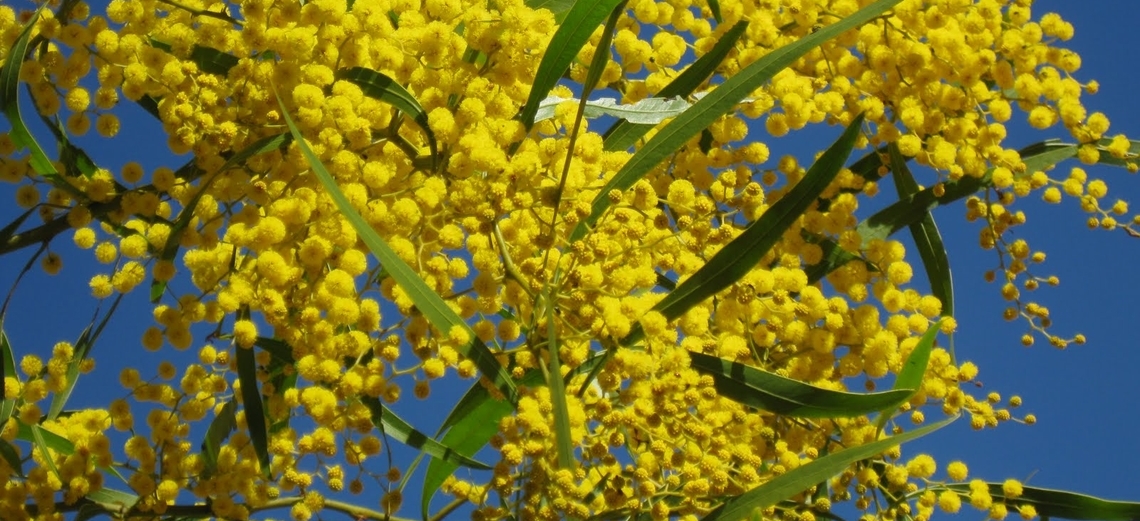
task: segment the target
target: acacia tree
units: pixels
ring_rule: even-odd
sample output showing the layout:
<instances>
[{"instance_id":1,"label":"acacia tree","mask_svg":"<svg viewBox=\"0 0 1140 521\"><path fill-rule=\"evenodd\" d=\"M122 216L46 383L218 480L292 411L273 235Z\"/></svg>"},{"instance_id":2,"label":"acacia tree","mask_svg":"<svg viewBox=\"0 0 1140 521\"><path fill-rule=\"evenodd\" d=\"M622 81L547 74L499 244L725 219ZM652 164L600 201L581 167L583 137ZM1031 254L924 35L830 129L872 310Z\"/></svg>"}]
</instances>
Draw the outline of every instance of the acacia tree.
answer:
<instances>
[{"instance_id":1,"label":"acacia tree","mask_svg":"<svg viewBox=\"0 0 1140 521\"><path fill-rule=\"evenodd\" d=\"M1012 420L1017 402L970 394L977 367L936 344L956 329L948 263L930 210L964 200L969 220L983 220L982 245L1001 253L1001 295L1028 326L1024 341L1083 342L1049 333L1049 311L1021 294L1057 280L1031 271L1044 255L1006 233L1027 219L1012 203L1035 193L1052 202L1076 196L1098 226L1132 231L1125 202L1105 203L1106 186L1074 168L1063 178L1049 168L1068 157L1136 168L1133 142L1107 133L1108 118L1085 111L1079 97L1097 88L1072 76L1081 59L1061 46L1074 29L1056 13L1033 18L1029 1L859 0L728 1L582 0L577 2L420 0L111 1L101 16L80 0L58 0L23 10L0 5L0 102L10 131L0 136L0 171L26 212L0 231L0 254L33 253L50 275L62 265L50 245L69 240L111 268L81 290L110 305L77 342L58 342L47 360L1 342L4 383L0 417L0 519L82 518L244 519L281 508L298 521L332 510L362 518L471 516L477 519L711 519L837 517L830 508L846 500L873 517L923 519L970 504L991 516L1135 519L1140 506L1003 482L969 481L965 464L952 461L939 481L930 455L905 455L900 445L964 416L978 430ZM123 294L148 290L154 307L146 330L140 348L167 353L168 362L124 370L119 379L129 394L98 409L69 410L66 402L80 376L94 367L93 347ZM72 139L92 131L114 140L126 103L146 108L181 163L146 171L134 161L115 172L100 167ZM818 123L846 127L809 168L789 156L773 159L756 122L775 137ZM1016 116L1041 129L1062 128L1074 144L1048 142L1020 150L1007 148L1005 123ZM400 418L389 405L415 399L451 410L434 437ZM398 441L422 454L419 505L403 501L411 467L377 466ZM889 175L899 200L860 220L855 212ZM469 390L458 403L432 404L432 385L468 379ZM885 392L851 392L852 382L890 382ZM906 228L915 240L918 262L893 236ZM911 287L916 268L929 281L930 295ZM922 187L910 171L915 164L930 168ZM59 155L50 158L36 140L54 141ZM436 493L453 499L432 508Z\"/></svg>"}]
</instances>

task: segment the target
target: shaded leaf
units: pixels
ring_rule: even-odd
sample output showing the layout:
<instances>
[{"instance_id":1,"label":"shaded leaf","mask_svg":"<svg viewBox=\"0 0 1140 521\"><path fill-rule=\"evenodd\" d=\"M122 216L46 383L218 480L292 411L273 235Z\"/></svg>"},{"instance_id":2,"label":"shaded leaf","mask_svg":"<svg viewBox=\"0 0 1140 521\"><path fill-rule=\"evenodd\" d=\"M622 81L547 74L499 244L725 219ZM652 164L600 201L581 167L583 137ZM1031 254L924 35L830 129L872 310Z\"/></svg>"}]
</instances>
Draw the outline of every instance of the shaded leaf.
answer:
<instances>
[{"instance_id":1,"label":"shaded leaf","mask_svg":"<svg viewBox=\"0 0 1140 521\"><path fill-rule=\"evenodd\" d=\"M19 378L16 371L16 363L10 342L3 327L3 316L0 316L0 368L4 379L11 378L19 382ZM0 426L2 426L12 415L15 410L16 397L8 397L4 394L2 402L0 402ZM5 389L0 389L0 393L5 393Z\"/></svg>"},{"instance_id":2,"label":"shaded leaf","mask_svg":"<svg viewBox=\"0 0 1140 521\"><path fill-rule=\"evenodd\" d=\"M83 361L90 357L90 353L105 327L125 294L120 293L115 299L111 306L97 327L93 331L90 325L83 331L75 344L72 358L68 363L66 382L63 389L58 392L54 393L47 415L47 419L55 419L59 415L77 384L81 372L80 367Z\"/></svg>"},{"instance_id":3,"label":"shaded leaf","mask_svg":"<svg viewBox=\"0 0 1140 521\"><path fill-rule=\"evenodd\" d=\"M552 38L543 57L535 76L528 99L520 113L519 118L527 130L531 128L540 103L548 94L569 67L596 28L623 0L577 0L572 6ZM609 52L607 47L601 52Z\"/></svg>"},{"instance_id":4,"label":"shaded leaf","mask_svg":"<svg viewBox=\"0 0 1140 521\"><path fill-rule=\"evenodd\" d=\"M427 113L416 99L402 86L389 77L379 72L361 67L354 67L336 72L336 78L348 81L360 87L365 95L389 104L395 107L413 119L427 137L433 165L438 159L437 148L435 137L429 126Z\"/></svg>"},{"instance_id":5,"label":"shaded leaf","mask_svg":"<svg viewBox=\"0 0 1140 521\"><path fill-rule=\"evenodd\" d=\"M22 463L16 449L6 440L0 439L0 456L5 460L9 467L15 470L16 474L22 478L25 477L22 468Z\"/></svg>"},{"instance_id":6,"label":"shaded leaf","mask_svg":"<svg viewBox=\"0 0 1140 521\"><path fill-rule=\"evenodd\" d=\"M162 251L159 256L160 261L172 262L177 254L181 242L181 238L195 215L197 205L209 186L218 177L214 176L202 183L192 197L184 206L177 219L172 226L170 233ZM292 135L288 133L282 133L261 138L240 151L231 156L218 168L217 173L223 172L241 164L250 158L260 154L278 149L288 144L292 139ZM150 299L152 303L158 303L167 288L167 282L156 279L152 279L150 291Z\"/></svg>"},{"instance_id":7,"label":"shaded leaf","mask_svg":"<svg viewBox=\"0 0 1140 521\"><path fill-rule=\"evenodd\" d=\"M691 108L667 124L627 162L601 190L593 202L591 213L578 224L570 237L571 242L580 239L611 205L609 194L613 189L624 190L630 187L670 155L677 151L692 137L707 127L755 90L798 59L823 43L878 16L901 0L878 0L841 20L771 52L745 68L702 98Z\"/></svg>"},{"instance_id":8,"label":"shaded leaf","mask_svg":"<svg viewBox=\"0 0 1140 521\"><path fill-rule=\"evenodd\" d=\"M269 478L271 473L268 449L268 435L266 418L260 390L258 385L255 355L252 347L247 348L236 346L236 362L241 390L242 403L245 411L245 418L251 441L258 458L263 476Z\"/></svg>"},{"instance_id":9,"label":"shaded leaf","mask_svg":"<svg viewBox=\"0 0 1140 521\"><path fill-rule=\"evenodd\" d=\"M747 518L756 509L764 509L802 492L844 471L853 463L873 457L893 447L926 435L953 422L957 416L943 421L863 445L834 452L791 470L747 492L729 500L701 519L705 521L736 521Z\"/></svg>"},{"instance_id":10,"label":"shaded leaf","mask_svg":"<svg viewBox=\"0 0 1140 521\"><path fill-rule=\"evenodd\" d=\"M717 23L723 23L723 19L722 17L718 0L707 0L708 5L711 12L714 18Z\"/></svg>"},{"instance_id":11,"label":"shaded leaf","mask_svg":"<svg viewBox=\"0 0 1140 521\"><path fill-rule=\"evenodd\" d=\"M1024 486L1022 494L1015 498L1008 498L1004 492L1002 483L987 483L990 495L999 501L1004 500L1011 506L1025 504L1033 505L1041 519L1058 518L1077 520L1132 521L1140 518L1140 503L1107 500L1074 492ZM968 497L970 490L968 483L947 485L948 488Z\"/></svg>"},{"instance_id":12,"label":"shaded leaf","mask_svg":"<svg viewBox=\"0 0 1140 521\"><path fill-rule=\"evenodd\" d=\"M473 459L427 436L410 425L385 406L376 397L361 397L361 402L369 408L373 424L388 436L411 447L418 449L431 456L453 464L480 470L491 470L491 466Z\"/></svg>"},{"instance_id":13,"label":"shaded leaf","mask_svg":"<svg viewBox=\"0 0 1140 521\"><path fill-rule=\"evenodd\" d=\"M485 377L489 378L512 405L518 402L518 393L510 376L488 348L475 334L471 327L434 292L415 271L402 260L395 253L350 204L334 180L301 136L278 95L278 101L285 121L314 172L334 201L342 214L352 225L372 253L377 257L387 273L391 275L412 300L431 325L443 334L450 334L457 329L465 333L470 340L456 349L463 355L473 361Z\"/></svg>"},{"instance_id":14,"label":"shaded leaf","mask_svg":"<svg viewBox=\"0 0 1140 521\"><path fill-rule=\"evenodd\" d=\"M717 252L708 262L655 305L653 310L661 313L668 320L675 319L700 302L733 284L752 269L780 239L784 233L810 206L841 170L858 136L864 116L858 115L836 142L824 152L808 171L806 176L737 237ZM641 337L644 333L639 325L622 341L628 345Z\"/></svg>"},{"instance_id":15,"label":"shaded leaf","mask_svg":"<svg viewBox=\"0 0 1140 521\"><path fill-rule=\"evenodd\" d=\"M19 71L27 51L31 35L31 31L39 17L41 11L48 4L41 4L33 14L30 19L8 51L6 63L0 70L0 107L10 124L9 136L18 149L27 148L30 154L29 163L33 171L45 178L58 188L70 194L80 201L86 200L85 193L65 181L55 169L54 165L31 134L21 116L19 105L18 87L19 83Z\"/></svg>"},{"instance_id":16,"label":"shaded leaf","mask_svg":"<svg viewBox=\"0 0 1140 521\"><path fill-rule=\"evenodd\" d=\"M713 377L718 394L743 405L791 417L822 418L854 417L885 409L893 409L909 398L912 393L911 389L900 389L875 393L852 393L820 388L736 362L696 352L690 352L691 366L699 372Z\"/></svg>"},{"instance_id":17,"label":"shaded leaf","mask_svg":"<svg viewBox=\"0 0 1140 521\"><path fill-rule=\"evenodd\" d=\"M217 465L217 457L222 445L226 439L237 428L236 415L236 402L232 400L226 403L216 415L208 428L205 438L201 445L203 465L202 478L208 478L215 473Z\"/></svg>"},{"instance_id":18,"label":"shaded leaf","mask_svg":"<svg viewBox=\"0 0 1140 521\"><path fill-rule=\"evenodd\" d=\"M954 294L951 270L945 246L932 214L928 212L920 221L908 226L925 269L932 294L942 302L942 316L953 316L954 302ZM906 160L898 150L897 144L893 143L888 147L894 183L901 199L919 192L919 187L907 165Z\"/></svg>"},{"instance_id":19,"label":"shaded leaf","mask_svg":"<svg viewBox=\"0 0 1140 521\"><path fill-rule=\"evenodd\" d=\"M748 21L740 21L723 34L711 50L691 64L681 73L655 95L658 98L686 98L708 79L722 63L747 28ZM604 133L604 149L608 151L625 150L633 146L635 142L647 133L654 125L633 123L623 120L617 122Z\"/></svg>"}]
</instances>

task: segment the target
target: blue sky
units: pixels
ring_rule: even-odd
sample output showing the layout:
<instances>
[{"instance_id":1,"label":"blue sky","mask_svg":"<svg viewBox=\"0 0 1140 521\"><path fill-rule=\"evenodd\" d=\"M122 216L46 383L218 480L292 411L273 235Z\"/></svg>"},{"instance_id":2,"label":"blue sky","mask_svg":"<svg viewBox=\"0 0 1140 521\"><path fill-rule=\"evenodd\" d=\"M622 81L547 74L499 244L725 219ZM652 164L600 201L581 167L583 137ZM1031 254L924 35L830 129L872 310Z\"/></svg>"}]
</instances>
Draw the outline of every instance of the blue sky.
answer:
<instances>
[{"instance_id":1,"label":"blue sky","mask_svg":"<svg viewBox=\"0 0 1140 521\"><path fill-rule=\"evenodd\" d=\"M1029 215L1028 223L1013 232L1049 255L1041 271L1061 277L1060 287L1039 289L1035 299L1051 309L1057 335L1087 334L1089 343L1060 351L1041 342L1029 349L1019 344L1024 324L1002 320L1003 303L996 287L981 280L983 271L996 267L995 254L977 247L978 224L966 224L961 205L941 209L935 214L947 243L954 272L960 332L955 340L958 357L978 363L984 390L1022 396L1025 403L1019 413L1034 412L1040 421L1031 427L1012 423L981 432L970 432L967 422L961 422L907 447L906 452L929 451L944 465L955 458L968 462L973 476L999 481L1011 476L1041 487L1068 489L1114 499L1140 500L1132 481L1140 471L1140 451L1131 448L1140 425L1133 384L1140 361L1140 349L1133 328L1140 322L1140 308L1133 303L1134 291L1140 288L1140 241L1119 231L1087 230L1085 216L1073 199L1052 207L1032 198L1018 204ZM1138 58L1130 51L1140 7L1131 2L1104 0L1078 3L1061 0L1037 0L1033 17L1056 10L1076 26L1076 37L1067 44L1084 58L1079 80L1098 79L1101 93L1084 97L1087 108L1109 114L1113 131L1140 138L1140 106L1135 99ZM64 273L52 278L34 269L18 289L4 326L18 352L47 353L57 340L75 340L91 315L94 304L85 283L97 269L89 252L75 252L66 236L52 247L64 256ZM100 367L82 382L74 406L99 406L124 393L117 384L117 369L126 363L147 368L138 339L151 314L142 287L127 298L122 311L94 351ZM152 122L140 117L113 144L87 148L99 163L113 167L133 158L149 169L169 162L164 142ZM1110 198L1128 199L1140 211L1140 178L1121 169L1089 168L1090 177L1108 181ZM6 291L31 250L0 258L0 290ZM791 151L804 157L829 143L807 143L784 139L772 144L773 156ZM1059 133L1039 134L1022 127L1011 130L1008 143L1016 148ZM431 415L423 430L434 431L439 416ZM11 203L0 207L0 218L14 214ZM130 313L139 313L144 319L130 324ZM406 418L417 425L416 415Z\"/></svg>"}]
</instances>

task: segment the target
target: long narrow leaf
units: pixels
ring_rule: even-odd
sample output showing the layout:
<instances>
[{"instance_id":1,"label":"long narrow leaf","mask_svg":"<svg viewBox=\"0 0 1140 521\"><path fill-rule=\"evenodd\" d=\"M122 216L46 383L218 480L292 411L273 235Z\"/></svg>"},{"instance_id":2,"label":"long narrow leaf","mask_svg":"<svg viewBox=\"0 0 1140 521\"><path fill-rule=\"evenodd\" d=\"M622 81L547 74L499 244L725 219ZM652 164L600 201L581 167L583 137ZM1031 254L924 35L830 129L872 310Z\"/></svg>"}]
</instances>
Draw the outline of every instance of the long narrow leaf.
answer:
<instances>
[{"instance_id":1,"label":"long narrow leaf","mask_svg":"<svg viewBox=\"0 0 1140 521\"><path fill-rule=\"evenodd\" d=\"M541 61L527 101L520 114L520 120L528 130L533 126L534 118L540 104L568 68L597 27L623 0L579 0L574 4L553 36ZM608 47L597 52L609 52Z\"/></svg>"},{"instance_id":2,"label":"long narrow leaf","mask_svg":"<svg viewBox=\"0 0 1140 521\"><path fill-rule=\"evenodd\" d=\"M270 460L268 450L268 434L264 407L258 384L255 355L252 347L248 348L236 346L236 361L247 428L261 467L262 474L268 478L270 474Z\"/></svg>"},{"instance_id":3,"label":"long narrow leaf","mask_svg":"<svg viewBox=\"0 0 1140 521\"><path fill-rule=\"evenodd\" d=\"M924 266L933 296L937 297L942 302L942 316L953 316L954 298L952 275L947 252L932 213L928 213L919 221L908 226ZM911 196L919 191L919 187L896 144L892 143L888 146L893 177L900 199Z\"/></svg>"},{"instance_id":4,"label":"long narrow leaf","mask_svg":"<svg viewBox=\"0 0 1140 521\"><path fill-rule=\"evenodd\" d=\"M380 261L384 268L408 294L421 312L438 331L448 335L455 328L463 329L471 340L466 344L457 348L460 353L473 361L485 377L489 378L512 405L518 402L518 392L510 376L488 348L474 333L470 326L437 295L410 266L397 256L387 244L364 220L348 201L331 176L305 142L278 96L283 116L298 145L315 173L342 213L350 222L368 248Z\"/></svg>"},{"instance_id":5,"label":"long narrow leaf","mask_svg":"<svg viewBox=\"0 0 1140 521\"><path fill-rule=\"evenodd\" d=\"M80 374L80 367L85 359L90 358L90 353L101 334L123 297L120 293L115 299L110 308L98 325L92 330L93 323L84 330L75 345L72 358L68 364L65 387L60 391L54 394L47 416L48 419L54 419L59 415L77 384Z\"/></svg>"},{"instance_id":6,"label":"long narrow leaf","mask_svg":"<svg viewBox=\"0 0 1140 521\"><path fill-rule=\"evenodd\" d=\"M555 300L549 290L545 295L546 305L547 337L547 344L550 355L550 366L546 376L546 381L550 391L553 411L554 427L558 466L562 469L573 469L575 464L572 444L570 438L570 423L565 386L561 372L558 336L554 310ZM558 287L557 280L550 287Z\"/></svg>"},{"instance_id":7,"label":"long narrow leaf","mask_svg":"<svg viewBox=\"0 0 1140 521\"><path fill-rule=\"evenodd\" d=\"M159 257L159 261L172 262L177 254L182 236L188 227L196 212L196 206L206 192L209 185L216 177L211 177L198 187L196 192L186 204L173 225L169 236ZM250 158L263 153L278 149L288 144L292 139L292 135L288 133L282 133L261 138L230 157L218 169L215 173L221 173L241 164ZM153 279L151 284L150 297L152 303L157 303L165 292L167 287L167 282Z\"/></svg>"},{"instance_id":8,"label":"long narrow leaf","mask_svg":"<svg viewBox=\"0 0 1140 521\"><path fill-rule=\"evenodd\" d=\"M433 164L437 159L437 146L435 137L429 126L427 113L416 99L403 87L390 77L373 70L361 67L354 67L349 69L338 71L336 77L350 82L360 87L365 95L392 105L413 119L427 137Z\"/></svg>"},{"instance_id":9,"label":"long narrow leaf","mask_svg":"<svg viewBox=\"0 0 1140 521\"><path fill-rule=\"evenodd\" d=\"M485 387L477 382L464 395L445 419L439 432L447 431L439 441L462 455L472 456L488 443L498 431L500 420L512 412L510 405L502 401L494 399ZM432 459L428 463L424 478L421 504L423 512L427 512L431 499L446 479L457 469L458 465L437 459ZM568 379L587 372L608 359L603 355L595 355L566 375ZM543 384L543 377L540 371L532 370L524 374L519 381L520 385L531 386Z\"/></svg>"},{"instance_id":10,"label":"long narrow leaf","mask_svg":"<svg viewBox=\"0 0 1140 521\"><path fill-rule=\"evenodd\" d=\"M1041 519L1058 518L1078 520L1128 521L1140 518L1140 503L1107 500L1079 493L1034 487L1023 487L1022 493L1015 498L1010 498L1005 494L1002 483L987 483L990 495L998 500L1005 500L1010 506L1026 504L1033 505ZM970 491L969 484L951 484L947 487L967 496Z\"/></svg>"},{"instance_id":11,"label":"long narrow leaf","mask_svg":"<svg viewBox=\"0 0 1140 521\"><path fill-rule=\"evenodd\" d=\"M411 447L421 450L431 456L454 464L480 470L490 470L492 467L462 454L454 449L434 440L413 427L381 403L376 397L362 397L361 402L369 408L373 424L388 436Z\"/></svg>"},{"instance_id":12,"label":"long narrow leaf","mask_svg":"<svg viewBox=\"0 0 1140 521\"><path fill-rule=\"evenodd\" d=\"M611 205L608 193L615 189L624 190L630 187L695 135L699 133L779 72L807 53L825 42L878 16L901 0L878 0L843 19L804 37L793 43L772 51L727 80L709 94L703 97L691 108L665 126L628 161L623 167L601 190L593 203L591 213L579 223L570 237L571 242L580 239Z\"/></svg>"},{"instance_id":13,"label":"long narrow leaf","mask_svg":"<svg viewBox=\"0 0 1140 521\"><path fill-rule=\"evenodd\" d=\"M735 521L748 518L753 510L767 508L808 489L838 474L856 462L873 457L893 447L926 435L949 424L958 417L954 417L937 423L863 445L838 451L791 470L747 492L728 501L705 516L701 521Z\"/></svg>"},{"instance_id":14,"label":"long narrow leaf","mask_svg":"<svg viewBox=\"0 0 1140 521\"><path fill-rule=\"evenodd\" d=\"M21 460L15 448L6 440L0 439L0 457L3 457L8 466L14 470L19 477L24 477Z\"/></svg>"},{"instance_id":15,"label":"long narrow leaf","mask_svg":"<svg viewBox=\"0 0 1140 521\"><path fill-rule=\"evenodd\" d=\"M653 308L670 320L678 317L694 306L732 284L748 273L779 240L787 229L804 213L841 170L855 143L864 117L859 114L836 141L813 165L803 179L736 238L716 253L708 262L689 278L682 282ZM634 330L623 341L627 345L640 338L644 331L636 325Z\"/></svg>"},{"instance_id":16,"label":"long narrow leaf","mask_svg":"<svg viewBox=\"0 0 1140 521\"><path fill-rule=\"evenodd\" d=\"M934 342L939 332L940 322L936 322L929 327L908 357L894 382L893 389L907 391L903 401L908 400L916 393L921 386L929 361ZM876 423L877 430L882 429L900 402L892 406L883 408Z\"/></svg>"},{"instance_id":17,"label":"long narrow leaf","mask_svg":"<svg viewBox=\"0 0 1140 521\"><path fill-rule=\"evenodd\" d=\"M0 367L4 379L11 378L18 381L15 358L10 342L3 327L3 316L0 316ZM16 397L9 397L4 394L2 402L0 402L0 427L12 416L15 409ZM0 389L0 393L4 393L3 389Z\"/></svg>"},{"instance_id":18,"label":"long narrow leaf","mask_svg":"<svg viewBox=\"0 0 1140 521\"><path fill-rule=\"evenodd\" d=\"M203 463L204 467L201 474L202 478L209 478L216 470L217 460L222 444L236 428L236 402L231 400L227 402L217 414L209 426L205 437L201 445Z\"/></svg>"},{"instance_id":19,"label":"long narrow leaf","mask_svg":"<svg viewBox=\"0 0 1140 521\"><path fill-rule=\"evenodd\" d=\"M574 0L525 0L524 4L533 9L546 9L550 11L554 14L556 23L561 24L563 23L569 11L575 3Z\"/></svg>"},{"instance_id":20,"label":"long narrow leaf","mask_svg":"<svg viewBox=\"0 0 1140 521\"><path fill-rule=\"evenodd\" d=\"M690 355L692 367L702 373L713 377L718 394L744 405L786 416L808 418L830 418L859 416L888 408L895 408L910 397L912 390L900 389L876 393L850 393L820 388L736 362L692 351Z\"/></svg>"},{"instance_id":21,"label":"long narrow leaf","mask_svg":"<svg viewBox=\"0 0 1140 521\"><path fill-rule=\"evenodd\" d=\"M920 222L932 209L952 203L993 185L991 177L988 173L980 178L966 177L943 184L942 196L935 195L934 187L927 188L888 206L859 223L856 228L865 245L876 239L883 239L912 224ZM1044 171L1063 161L1075 157L1079 149L1077 145L1063 143L1057 140L1047 140L1023 148L1020 153L1027 172ZM828 238L820 242L826 251L835 251L819 264L809 269L809 280L818 280L858 256L840 249ZM1112 165L1123 165L1127 163L1102 152L1099 162ZM869 166L880 165L869 155L859 162ZM1132 141L1131 153L1140 153L1140 141ZM1102 140L1100 146L1107 146L1108 140Z\"/></svg>"},{"instance_id":22,"label":"long narrow leaf","mask_svg":"<svg viewBox=\"0 0 1140 521\"><path fill-rule=\"evenodd\" d=\"M748 25L748 21L740 21L723 34L711 50L693 63L654 96L661 98L686 98L710 77L721 64L743 34ZM608 151L626 150L656 125L632 122L623 119L617 122L604 133L604 149Z\"/></svg>"},{"instance_id":23,"label":"long narrow leaf","mask_svg":"<svg viewBox=\"0 0 1140 521\"><path fill-rule=\"evenodd\" d=\"M29 149L30 155L29 164L35 172L51 182L55 186L81 200L85 200L85 195L77 188L63 180L48 157L28 129L20 113L18 91L20 67L27 52L32 30L39 18L39 13L47 4L40 5L9 50L6 63L0 70L0 107L11 126L9 136L17 147Z\"/></svg>"}]
</instances>

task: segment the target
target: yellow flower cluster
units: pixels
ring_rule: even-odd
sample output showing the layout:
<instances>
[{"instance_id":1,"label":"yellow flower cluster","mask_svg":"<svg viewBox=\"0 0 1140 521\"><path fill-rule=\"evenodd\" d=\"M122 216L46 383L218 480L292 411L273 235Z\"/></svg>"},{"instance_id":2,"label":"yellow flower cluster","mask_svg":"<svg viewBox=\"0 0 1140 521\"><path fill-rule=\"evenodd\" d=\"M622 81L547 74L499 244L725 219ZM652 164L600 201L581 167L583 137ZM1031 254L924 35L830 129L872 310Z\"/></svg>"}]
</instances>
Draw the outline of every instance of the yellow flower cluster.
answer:
<instances>
[{"instance_id":1,"label":"yellow flower cluster","mask_svg":"<svg viewBox=\"0 0 1140 521\"><path fill-rule=\"evenodd\" d=\"M346 487L344 463L379 478L364 462L383 451L365 400L398 401L410 379L417 399L430 399L432 382L449 374L473 378L476 365L459 354L470 339L466 329L434 330L410 294L374 261L353 227L319 183L297 142L262 148L235 164L234 156L287 132L278 98L355 210L496 353L517 379L557 362L567 380L570 439L579 465L559 466L550 388L523 386L516 413L503 419L493 443L501 458L486 480L449 479L443 490L474 505L482 518L504 518L508 501L524 519L582 518L614 511L647 512L655 519L688 518L840 447L875 441L880 429L865 417L806 421L747 407L720 395L713 379L693 369L690 353L713 355L827 389L842 390L896 376L924 333L944 314L942 302L909 286L916 271L900 241L862 238L855 228L861 198L876 195L876 179L844 170L822 196L828 203L807 211L745 277L671 321L652 309L664 296L659 287L686 281L808 173L790 156L771 159L764 142L743 142L759 117L774 137L817 123L846 124L865 113L864 147L896 146L903 155L940 172L932 184L988 177L993 187L967 202L967 218L986 221L980 244L1002 251L1002 296L1039 331L1049 326L1048 309L1021 299L1020 290L1057 282L1027 271L1045 257L1004 232L1026 220L1011 204L1039 189L1046 201L1079 196L1095 227L1114 229L1129 205L1103 203L1108 187L1075 168L1064 181L1031 170L1003 141L1015 106L1039 129L1061 123L1078 142L1083 162L1104 154L1129 159L1126 138L1107 138L1107 117L1085 112L1079 96L1096 88L1072 78L1080 57L1054 45L1072 36L1072 27L1052 13L1033 22L1028 1L903 0L886 16L814 49L709 127L710 142L687 144L629 189L605 193L612 205L580 241L568 241L604 185L631 157L630 151L607 151L596 128L572 137L577 107L566 103L530 131L517 118L556 24L554 14L518 0L246 0L236 3L111 0L101 17L81 2L63 2L70 12L41 11L37 19L0 5L0 57L22 59L20 73L41 115L66 117L67 132L113 137L119 129L116 106L137 101L158 119L173 153L190 157L185 166L147 171L137 164L85 174L61 170L59 183L35 175L7 135L0 135L0 178L18 184L17 204L65 219L76 243L112 269L90 280L96 299L184 277L194 289L168 289L141 341L148 350L195 350L178 384L146 381L133 368L120 375L131 399L44 425L93 456L85 461L34 452L36 463L54 458L57 475L39 467L0 498L0 518L32 499L46 513L59 492L69 503L99 488L109 452L105 428L133 433L124 444L139 512L163 513L186 493L209 503L215 517L242 520L283 493L298 496L290 515L306 520L327 506L317 486L337 493ZM854 0L720 1L720 24L702 1L633 0L623 7L601 82L630 103L654 95L741 19L750 24L720 73L726 77L867 3ZM966 412L979 430L1015 418L999 401L967 392L979 369L938 348L917 394L903 408L914 423L924 423L927 405L948 415ZM270 429L268 469L258 462L244 410L236 415L237 430L208 458L188 432L242 394L235 367L253 349ZM836 500L871 509L874 490L911 493L936 471L932 457L920 455L903 464L853 468L831 482L831 494L786 515L813 516ZM46 366L30 357L20 365L28 381L5 381L24 401L17 415L29 426L40 422L37 402L63 385L54 357ZM377 98L360 71L382 74L414 96L426 116L416 121ZM829 238L867 261L846 263L818 284L807 273L825 257L814 236ZM957 492L925 493L914 506L920 518L961 506ZM25 22L42 44L26 59L8 55ZM581 83L602 40L599 28L568 74ZM979 490L968 501L998 519L998 506ZM176 365L166 361L155 370L163 382L177 377ZM389 490L378 506L396 511L403 497ZM965 466L949 465L951 480L964 481ZM638 346L621 344L636 329L645 334ZM360 478L348 480L349 493L366 490ZM950 334L957 324L946 316L939 327ZM892 515L910 515L911 504L902 503ZM231 339L228 349L204 342Z\"/></svg>"}]
</instances>

